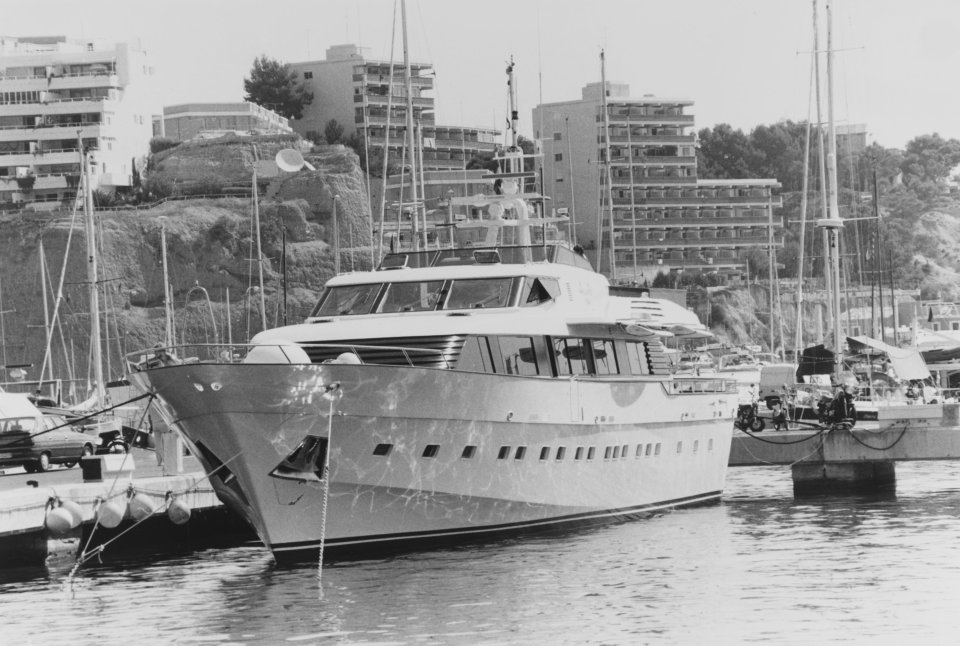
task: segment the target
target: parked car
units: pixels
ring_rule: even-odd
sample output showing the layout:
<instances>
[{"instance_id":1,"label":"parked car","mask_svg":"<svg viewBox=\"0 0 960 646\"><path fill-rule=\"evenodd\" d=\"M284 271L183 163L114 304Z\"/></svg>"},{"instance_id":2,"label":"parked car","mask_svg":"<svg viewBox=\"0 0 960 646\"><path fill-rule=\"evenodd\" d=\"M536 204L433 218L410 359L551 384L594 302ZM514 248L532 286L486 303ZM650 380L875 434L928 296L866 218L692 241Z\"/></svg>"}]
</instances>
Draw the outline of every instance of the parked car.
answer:
<instances>
[{"instance_id":1,"label":"parked car","mask_svg":"<svg viewBox=\"0 0 960 646\"><path fill-rule=\"evenodd\" d=\"M95 438L71 428L64 417L57 415L45 415L28 400L26 395L10 393L0 393L0 466L22 466L30 473L46 471L54 464L61 464L69 468L77 464L82 456L93 455L98 442Z\"/></svg>"}]
</instances>

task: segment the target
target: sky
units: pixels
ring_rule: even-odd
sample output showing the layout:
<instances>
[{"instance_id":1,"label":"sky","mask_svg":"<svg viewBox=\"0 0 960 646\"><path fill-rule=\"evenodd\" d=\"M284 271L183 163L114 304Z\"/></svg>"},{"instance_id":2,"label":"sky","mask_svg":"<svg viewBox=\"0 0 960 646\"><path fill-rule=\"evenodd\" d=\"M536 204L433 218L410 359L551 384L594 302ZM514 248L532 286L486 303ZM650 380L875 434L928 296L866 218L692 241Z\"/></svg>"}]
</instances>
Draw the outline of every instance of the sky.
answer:
<instances>
[{"instance_id":1,"label":"sky","mask_svg":"<svg viewBox=\"0 0 960 646\"><path fill-rule=\"evenodd\" d=\"M437 124L504 128L507 111L505 66L512 55L516 65L522 135L534 137L531 111L537 104L579 99L583 85L601 80L600 51L605 50L607 80L630 84L630 95L692 99L697 129L726 123L745 131L786 119L805 121L809 112L812 35L812 0L487 0L406 0L410 59L434 64ZM243 100L243 79L260 53L287 63L323 59L328 46L353 42L370 48L373 58L389 60L393 33L395 60L403 60L399 0L151 0L0 0L0 34L11 36L50 35L139 43L150 54L161 104ZM834 0L833 9L835 122L866 125L869 141L899 149L916 136L933 133L960 140L960 3L956 0ZM825 0L821 0L821 50L826 49Z\"/></svg>"}]
</instances>

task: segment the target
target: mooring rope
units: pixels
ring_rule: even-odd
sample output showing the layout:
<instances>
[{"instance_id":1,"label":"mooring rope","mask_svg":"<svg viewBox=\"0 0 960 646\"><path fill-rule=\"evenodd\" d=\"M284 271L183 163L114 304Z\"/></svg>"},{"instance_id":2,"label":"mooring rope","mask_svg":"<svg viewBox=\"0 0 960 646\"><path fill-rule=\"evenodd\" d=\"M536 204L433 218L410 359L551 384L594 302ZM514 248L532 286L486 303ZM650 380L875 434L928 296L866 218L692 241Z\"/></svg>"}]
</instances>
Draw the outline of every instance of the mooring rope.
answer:
<instances>
[{"instance_id":1,"label":"mooring rope","mask_svg":"<svg viewBox=\"0 0 960 646\"><path fill-rule=\"evenodd\" d=\"M322 597L322 577L326 532L327 515L330 486L330 455L332 448L332 436L334 409L334 403L339 390L339 383L328 386L325 395L329 400L327 445L324 458L323 475L324 487L321 508L321 518L320 539L317 576L319 589Z\"/></svg>"}]
</instances>

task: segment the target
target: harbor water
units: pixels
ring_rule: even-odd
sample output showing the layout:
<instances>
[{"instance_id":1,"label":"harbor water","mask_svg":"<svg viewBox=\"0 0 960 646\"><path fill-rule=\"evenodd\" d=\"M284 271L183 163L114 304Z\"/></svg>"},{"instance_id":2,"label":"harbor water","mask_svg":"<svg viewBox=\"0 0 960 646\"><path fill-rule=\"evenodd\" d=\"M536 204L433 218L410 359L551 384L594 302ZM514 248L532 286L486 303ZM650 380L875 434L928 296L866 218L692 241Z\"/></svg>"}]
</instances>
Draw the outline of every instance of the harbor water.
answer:
<instances>
[{"instance_id":1,"label":"harbor water","mask_svg":"<svg viewBox=\"0 0 960 646\"><path fill-rule=\"evenodd\" d=\"M0 572L0 600L4 621L1 643L16 644L388 644L433 643L476 644L532 643L611 644L853 644L956 643L960 630L960 462L899 463L897 493L878 496L840 496L795 500L787 467L731 468L722 504L668 513L650 519L555 537L518 540L325 567L319 577L316 564L276 567L267 551L256 544L139 558L129 556L83 567L71 578L69 565Z\"/></svg>"}]
</instances>

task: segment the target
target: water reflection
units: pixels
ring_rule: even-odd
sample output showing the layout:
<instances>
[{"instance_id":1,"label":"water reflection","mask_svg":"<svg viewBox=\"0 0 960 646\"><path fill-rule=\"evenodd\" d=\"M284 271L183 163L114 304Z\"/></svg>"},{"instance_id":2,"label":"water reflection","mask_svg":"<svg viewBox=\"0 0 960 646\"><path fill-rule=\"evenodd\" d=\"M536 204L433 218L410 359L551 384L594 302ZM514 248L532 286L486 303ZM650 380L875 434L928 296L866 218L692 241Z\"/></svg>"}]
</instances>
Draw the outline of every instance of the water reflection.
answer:
<instances>
[{"instance_id":1,"label":"water reflection","mask_svg":"<svg viewBox=\"0 0 960 646\"><path fill-rule=\"evenodd\" d=\"M158 559L126 559L82 568L70 586L64 585L69 568L4 571L0 583L5 616L18 618L4 630L5 643L33 643L41 633L43 642L127 644L135 634L138 643L460 643L829 643L837 641L895 643L919 637L951 644L960 625L956 605L960 599L960 464L898 465L898 495L875 497L849 496L794 500L788 469L733 469L722 505L674 512L646 520L555 537L530 538L325 567L320 581L315 562L279 568L261 546L210 549Z\"/></svg>"}]
</instances>

